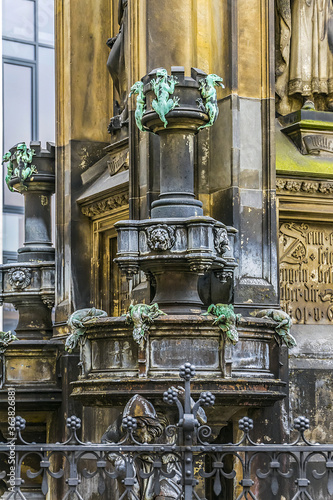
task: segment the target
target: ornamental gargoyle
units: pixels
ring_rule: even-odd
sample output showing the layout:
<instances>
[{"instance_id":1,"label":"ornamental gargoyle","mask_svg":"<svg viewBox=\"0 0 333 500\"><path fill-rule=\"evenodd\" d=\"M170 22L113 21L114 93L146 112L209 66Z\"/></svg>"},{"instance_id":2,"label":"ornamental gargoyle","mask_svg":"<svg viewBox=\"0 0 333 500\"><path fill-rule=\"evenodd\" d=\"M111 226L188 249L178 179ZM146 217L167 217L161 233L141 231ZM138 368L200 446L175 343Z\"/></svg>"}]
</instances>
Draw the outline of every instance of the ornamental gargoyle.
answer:
<instances>
[{"instance_id":1,"label":"ornamental gargoyle","mask_svg":"<svg viewBox=\"0 0 333 500\"><path fill-rule=\"evenodd\" d=\"M151 305L143 304L130 305L128 311L125 316L128 324L134 325L133 333L133 337L136 342L141 346L142 346L147 334L150 325L157 317L161 315L165 315L165 313L159 309L159 307L157 303Z\"/></svg>"},{"instance_id":2,"label":"ornamental gargoyle","mask_svg":"<svg viewBox=\"0 0 333 500\"><path fill-rule=\"evenodd\" d=\"M292 325L292 320L290 316L286 312L282 310L272 309L264 309L259 311L255 311L249 314L258 318L265 318L272 319L276 323L275 330L279 338L281 343L284 342L287 347L291 348L297 345L294 337L290 333L290 329Z\"/></svg>"},{"instance_id":3,"label":"ornamental gargoyle","mask_svg":"<svg viewBox=\"0 0 333 500\"><path fill-rule=\"evenodd\" d=\"M93 307L94 308L87 308L75 311L69 318L67 324L70 328L71 332L67 338L65 344L65 350L71 353L78 344L82 345L87 327L97 319L102 317L106 317L108 315L105 311L97 309Z\"/></svg>"},{"instance_id":4,"label":"ornamental gargoyle","mask_svg":"<svg viewBox=\"0 0 333 500\"><path fill-rule=\"evenodd\" d=\"M212 304L207 308L207 313L203 313L204 316L211 315L215 316L216 318L212 324L219 326L225 336L226 342L235 345L238 341L238 332L236 327L238 323L242 316L239 314L235 314L234 309L232 304Z\"/></svg>"}]
</instances>

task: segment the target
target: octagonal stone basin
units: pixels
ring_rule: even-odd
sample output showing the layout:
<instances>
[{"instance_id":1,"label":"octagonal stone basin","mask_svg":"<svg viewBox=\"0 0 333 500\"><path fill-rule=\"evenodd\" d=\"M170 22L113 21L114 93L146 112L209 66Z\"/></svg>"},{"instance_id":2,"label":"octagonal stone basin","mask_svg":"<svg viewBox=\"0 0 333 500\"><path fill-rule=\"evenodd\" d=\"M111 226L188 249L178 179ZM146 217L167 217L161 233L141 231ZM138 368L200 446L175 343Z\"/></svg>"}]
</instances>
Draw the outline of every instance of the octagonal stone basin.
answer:
<instances>
[{"instance_id":1,"label":"octagonal stone basin","mask_svg":"<svg viewBox=\"0 0 333 500\"><path fill-rule=\"evenodd\" d=\"M152 325L144 345L140 346L134 341L132 335L133 327L127 324L124 317L101 318L87 329L86 340L81 353L81 376L72 385L72 395L82 401L85 405L108 404L108 400L129 398L131 394L151 395L162 392L172 385L179 384L179 366L188 361L196 365L196 375L194 383L194 391L209 390L216 393L217 398L223 398L223 404L234 404L238 401L248 405L269 405L284 397L284 383L281 376L282 358L286 358L285 348L281 348L277 342L273 321L264 319L252 318L243 318L238 328L239 340L236 346L226 345L224 336L219 328L213 325L212 318L195 315L167 315L156 319Z\"/></svg>"}]
</instances>

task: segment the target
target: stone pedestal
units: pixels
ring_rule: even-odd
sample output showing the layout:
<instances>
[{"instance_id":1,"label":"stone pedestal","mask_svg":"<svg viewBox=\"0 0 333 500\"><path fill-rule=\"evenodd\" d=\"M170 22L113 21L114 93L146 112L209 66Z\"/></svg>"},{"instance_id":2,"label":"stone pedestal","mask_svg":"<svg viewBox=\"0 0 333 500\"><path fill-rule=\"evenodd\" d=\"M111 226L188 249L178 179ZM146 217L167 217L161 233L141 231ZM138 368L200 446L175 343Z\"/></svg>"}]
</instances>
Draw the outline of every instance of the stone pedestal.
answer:
<instances>
[{"instance_id":1,"label":"stone pedestal","mask_svg":"<svg viewBox=\"0 0 333 500\"><path fill-rule=\"evenodd\" d=\"M185 77L184 67L171 67L171 76L167 76L166 70L160 68L152 71L134 86L145 98L145 107L142 113L142 124L137 120L138 126L160 136L160 198L152 203L151 219L141 220L122 221L115 224L118 232L118 252L116 261L124 272L130 277L141 269L149 276L153 276L156 283L156 294L153 302L157 302L165 312L183 314L200 313L203 305L198 293L198 277L211 269L222 270L230 274L236 265L233 255L233 236L237 231L210 217L203 217L202 203L194 198L194 136L210 119L203 104L201 90L208 76L200 70L192 68L191 77ZM211 84L211 92L216 92Z\"/></svg>"}]
</instances>

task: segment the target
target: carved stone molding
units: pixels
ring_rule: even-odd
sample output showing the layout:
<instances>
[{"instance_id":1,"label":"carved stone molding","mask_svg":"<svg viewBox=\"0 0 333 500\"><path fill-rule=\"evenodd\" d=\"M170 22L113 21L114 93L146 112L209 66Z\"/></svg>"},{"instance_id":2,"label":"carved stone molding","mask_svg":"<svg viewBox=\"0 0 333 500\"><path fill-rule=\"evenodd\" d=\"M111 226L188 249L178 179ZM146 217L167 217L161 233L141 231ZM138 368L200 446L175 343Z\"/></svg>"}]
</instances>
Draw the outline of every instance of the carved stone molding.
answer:
<instances>
[{"instance_id":1,"label":"carved stone molding","mask_svg":"<svg viewBox=\"0 0 333 500\"><path fill-rule=\"evenodd\" d=\"M90 203L92 204L82 206L81 210L83 214L89 217L93 217L114 209L128 204L129 202L129 193L123 193L121 194L115 195L105 199L98 201Z\"/></svg>"},{"instance_id":2,"label":"carved stone molding","mask_svg":"<svg viewBox=\"0 0 333 500\"><path fill-rule=\"evenodd\" d=\"M276 182L276 188L278 192L289 192L293 193L297 192L313 194L313 193L324 194L333 194L333 182L325 181L322 182L306 180L305 181L293 179L287 179L279 178Z\"/></svg>"},{"instance_id":3,"label":"carved stone molding","mask_svg":"<svg viewBox=\"0 0 333 500\"><path fill-rule=\"evenodd\" d=\"M31 274L30 270L26 268L21 267L19 268L13 268L9 270L8 275L8 280L11 286L16 290L22 290L31 284Z\"/></svg>"},{"instance_id":4,"label":"carved stone molding","mask_svg":"<svg viewBox=\"0 0 333 500\"><path fill-rule=\"evenodd\" d=\"M155 225L146 229L147 239L147 244L151 250L165 251L171 249L175 242L175 229L173 226L169 226L165 224L158 224L160 225Z\"/></svg>"}]
</instances>

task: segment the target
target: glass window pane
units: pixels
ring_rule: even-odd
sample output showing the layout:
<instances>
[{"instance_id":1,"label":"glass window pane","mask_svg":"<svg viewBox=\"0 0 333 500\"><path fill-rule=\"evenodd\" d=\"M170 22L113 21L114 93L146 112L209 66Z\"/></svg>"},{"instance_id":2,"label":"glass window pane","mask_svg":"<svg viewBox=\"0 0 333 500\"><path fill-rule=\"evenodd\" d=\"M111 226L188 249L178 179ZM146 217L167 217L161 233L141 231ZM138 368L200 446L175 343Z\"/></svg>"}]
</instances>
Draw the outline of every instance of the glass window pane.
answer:
<instances>
[{"instance_id":1,"label":"glass window pane","mask_svg":"<svg viewBox=\"0 0 333 500\"><path fill-rule=\"evenodd\" d=\"M46 43L54 46L54 0L39 0L38 5L38 39L39 43Z\"/></svg>"},{"instance_id":2,"label":"glass window pane","mask_svg":"<svg viewBox=\"0 0 333 500\"><path fill-rule=\"evenodd\" d=\"M3 35L14 38L33 41L35 38L34 13L34 2L27 0L3 0Z\"/></svg>"},{"instance_id":3,"label":"glass window pane","mask_svg":"<svg viewBox=\"0 0 333 500\"><path fill-rule=\"evenodd\" d=\"M22 43L5 40L3 40L3 56L14 57L22 59L35 60L35 49L33 45Z\"/></svg>"},{"instance_id":4,"label":"glass window pane","mask_svg":"<svg viewBox=\"0 0 333 500\"><path fill-rule=\"evenodd\" d=\"M16 327L17 327L19 315L18 310L17 312L12 304L4 303L3 306L3 328L1 328L5 331L10 331L14 332Z\"/></svg>"},{"instance_id":5,"label":"glass window pane","mask_svg":"<svg viewBox=\"0 0 333 500\"><path fill-rule=\"evenodd\" d=\"M13 214L3 213L3 251L7 251L16 252L23 244L24 220L24 216L21 214Z\"/></svg>"},{"instance_id":6,"label":"glass window pane","mask_svg":"<svg viewBox=\"0 0 333 500\"><path fill-rule=\"evenodd\" d=\"M54 49L49 48L39 47L39 56L38 79L39 84L38 89L38 94L39 104L38 108L39 112L39 139L42 143L44 145L46 141L50 142L54 142L55 138L55 72Z\"/></svg>"},{"instance_id":7,"label":"glass window pane","mask_svg":"<svg viewBox=\"0 0 333 500\"><path fill-rule=\"evenodd\" d=\"M29 144L32 136L32 68L6 63L4 65L3 81L4 103L3 109L4 115L4 152L6 152L17 143L22 142ZM16 193L11 193L5 185L4 194L4 205L10 204L22 206L23 202L22 197Z\"/></svg>"}]
</instances>

